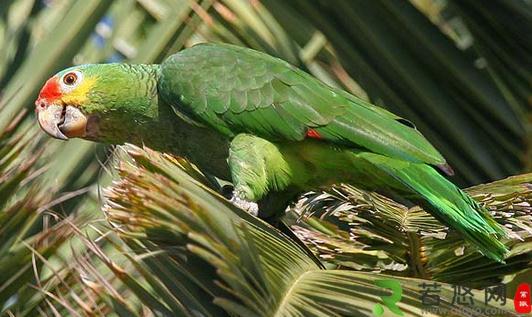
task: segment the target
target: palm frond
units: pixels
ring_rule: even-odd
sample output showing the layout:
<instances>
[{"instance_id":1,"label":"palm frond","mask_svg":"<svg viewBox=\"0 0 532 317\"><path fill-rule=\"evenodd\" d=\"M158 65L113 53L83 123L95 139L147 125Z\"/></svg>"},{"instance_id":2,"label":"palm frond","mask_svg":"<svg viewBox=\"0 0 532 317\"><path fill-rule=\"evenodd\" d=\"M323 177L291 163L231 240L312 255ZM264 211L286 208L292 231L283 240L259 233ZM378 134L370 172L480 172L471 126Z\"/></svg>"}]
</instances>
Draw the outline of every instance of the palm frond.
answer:
<instances>
[{"instance_id":1,"label":"palm frond","mask_svg":"<svg viewBox=\"0 0 532 317\"><path fill-rule=\"evenodd\" d=\"M208 186L209 180L183 160L149 150L127 145L118 167L120 177L107 192L105 210L115 229L138 256L127 256L141 277L140 281L127 271L109 264L110 269L153 314L190 316L198 311L207 316L222 312L242 316L291 316L296 315L337 316L344 315L371 316L375 306L388 292L378 286L381 279L395 279L402 287L402 298L397 308L412 316L423 315L419 287L423 280L344 270L322 270L300 246L271 226L231 205ZM441 308L452 310L452 286L443 284ZM471 310L470 315L480 315Z\"/></svg>"},{"instance_id":2,"label":"palm frond","mask_svg":"<svg viewBox=\"0 0 532 317\"><path fill-rule=\"evenodd\" d=\"M391 274L428 278L449 283L464 283L478 287L485 287L502 281L506 275L511 275L530 267L532 259L531 253L532 229L532 208L530 204L532 197L532 174L525 174L486 184L466 189L475 199L488 208L497 221L510 232L510 238L504 242L511 249L505 265L486 259L472 247L466 244L459 234L445 227L429 214L418 207L408 207L375 193L363 191L348 185L337 186L329 191L310 194L298 203L297 214L313 215L300 222L294 222L293 227L303 240L314 247L323 259L341 266L349 267L360 270L385 272Z\"/></svg>"},{"instance_id":3,"label":"palm frond","mask_svg":"<svg viewBox=\"0 0 532 317\"><path fill-rule=\"evenodd\" d=\"M33 258L36 252L43 258L47 258L55 254L58 249L71 235L71 230L64 223L59 221L52 215L48 213L48 208L56 203L50 195L46 195L43 185L37 177L43 173L45 168L37 160L42 153L41 147L43 142L36 134L30 131L28 126L20 124L23 119L22 113L5 129L0 134L0 313L15 312L29 301L44 297L39 292L27 286L38 282L38 276L34 275L43 265L42 260ZM0 108L0 114L5 110Z\"/></svg>"}]
</instances>

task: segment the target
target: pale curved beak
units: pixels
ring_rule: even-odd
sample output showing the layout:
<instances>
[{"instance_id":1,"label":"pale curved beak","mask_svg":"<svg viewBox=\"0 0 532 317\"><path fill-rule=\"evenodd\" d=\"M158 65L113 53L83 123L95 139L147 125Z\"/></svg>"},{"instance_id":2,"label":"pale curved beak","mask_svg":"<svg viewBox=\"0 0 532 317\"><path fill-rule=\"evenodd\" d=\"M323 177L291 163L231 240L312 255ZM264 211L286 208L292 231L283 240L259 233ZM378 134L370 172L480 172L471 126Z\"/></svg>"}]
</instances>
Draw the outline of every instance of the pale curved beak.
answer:
<instances>
[{"instance_id":1,"label":"pale curved beak","mask_svg":"<svg viewBox=\"0 0 532 317\"><path fill-rule=\"evenodd\" d=\"M71 106L66 106L54 104L51 104L44 108L38 108L37 113L39 125L46 133L55 138L63 140L68 140L68 138L85 136L86 132L87 118L78 108Z\"/></svg>"}]
</instances>

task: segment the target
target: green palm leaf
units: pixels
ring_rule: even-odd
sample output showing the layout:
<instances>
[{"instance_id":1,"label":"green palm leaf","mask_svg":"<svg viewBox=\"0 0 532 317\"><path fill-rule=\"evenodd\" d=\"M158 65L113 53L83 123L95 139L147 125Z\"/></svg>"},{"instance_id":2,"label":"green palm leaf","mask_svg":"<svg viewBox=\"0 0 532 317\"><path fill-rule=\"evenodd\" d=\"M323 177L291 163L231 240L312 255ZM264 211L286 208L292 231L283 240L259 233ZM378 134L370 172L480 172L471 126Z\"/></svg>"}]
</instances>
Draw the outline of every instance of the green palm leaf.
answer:
<instances>
[{"instance_id":1,"label":"green palm leaf","mask_svg":"<svg viewBox=\"0 0 532 317\"><path fill-rule=\"evenodd\" d=\"M460 235L443 226L432 216L416 206L408 207L378 194L360 190L348 185L338 186L327 192L309 194L301 201L296 209L300 213L313 215L302 222L294 222L293 226L300 237L317 251L326 260L341 266L349 267L359 270L372 271L376 270L390 274L428 278L449 283L464 283L478 287L485 287L501 281L505 275L512 274L529 268L532 260L530 250L532 238L532 212L530 202L532 195L532 174L524 174L488 184L475 186L466 191L488 208L497 221L507 228L511 233L511 239L504 241L511 251L504 265L486 259L472 247L464 243Z\"/></svg>"},{"instance_id":2,"label":"green palm leaf","mask_svg":"<svg viewBox=\"0 0 532 317\"><path fill-rule=\"evenodd\" d=\"M35 133L29 132L28 126L20 124L24 115L19 115L6 129L0 132L0 313L10 310L14 310L32 300L43 297L39 292L26 286L31 283L35 284L38 278L35 274L43 265L42 260L34 258L34 252L39 253L42 258L47 258L53 256L60 246L69 238L71 231L67 225L63 222L56 221L53 216L46 214L48 209L57 203L49 195L45 195L45 190L52 190L45 186L36 178L44 172L44 167L36 161L41 154L42 139L37 137ZM0 116L5 110L0 108Z\"/></svg>"},{"instance_id":3,"label":"green palm leaf","mask_svg":"<svg viewBox=\"0 0 532 317\"><path fill-rule=\"evenodd\" d=\"M192 315L192 311L199 309L207 313L210 301L228 313L243 316L282 316L305 315L323 316L346 315L371 316L374 307L387 292L375 284L377 280L391 278L383 275L345 270L322 270L301 247L283 234L262 221L247 214L231 205L208 187L209 181L190 165L183 161L145 149L128 146L119 167L120 180L116 181L107 193L106 211L109 219L138 254L147 254L134 262L153 271L157 263L166 263L165 269L180 272L173 277L167 274L163 276L176 282L161 281L161 275L147 283L152 287L157 287L156 297L147 296L147 288L131 281L124 272L120 270L120 277L143 302L148 307L163 314ZM400 309L410 315L422 315L418 287L422 280L392 277L399 281L403 288L403 300L398 304ZM442 307L451 309L450 286L445 285L447 299L442 301ZM202 294L203 301L195 303L189 294ZM180 285L180 292L171 292L171 285ZM150 254L145 253L159 249L162 253Z\"/></svg>"}]
</instances>

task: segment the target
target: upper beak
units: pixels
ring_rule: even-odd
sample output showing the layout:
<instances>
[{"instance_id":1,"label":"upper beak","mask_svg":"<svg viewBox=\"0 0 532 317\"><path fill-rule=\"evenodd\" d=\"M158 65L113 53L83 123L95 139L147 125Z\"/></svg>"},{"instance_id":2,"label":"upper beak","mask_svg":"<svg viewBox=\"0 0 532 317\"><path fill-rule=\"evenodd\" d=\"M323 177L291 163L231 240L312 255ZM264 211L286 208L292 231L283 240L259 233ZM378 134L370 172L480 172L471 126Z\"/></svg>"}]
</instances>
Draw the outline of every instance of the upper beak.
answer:
<instances>
[{"instance_id":1,"label":"upper beak","mask_svg":"<svg viewBox=\"0 0 532 317\"><path fill-rule=\"evenodd\" d=\"M66 106L54 104L49 105L41 108L37 104L37 111L38 121L42 129L51 136L58 139L65 140L72 137L85 137L87 121L86 117L78 108L71 106Z\"/></svg>"}]
</instances>

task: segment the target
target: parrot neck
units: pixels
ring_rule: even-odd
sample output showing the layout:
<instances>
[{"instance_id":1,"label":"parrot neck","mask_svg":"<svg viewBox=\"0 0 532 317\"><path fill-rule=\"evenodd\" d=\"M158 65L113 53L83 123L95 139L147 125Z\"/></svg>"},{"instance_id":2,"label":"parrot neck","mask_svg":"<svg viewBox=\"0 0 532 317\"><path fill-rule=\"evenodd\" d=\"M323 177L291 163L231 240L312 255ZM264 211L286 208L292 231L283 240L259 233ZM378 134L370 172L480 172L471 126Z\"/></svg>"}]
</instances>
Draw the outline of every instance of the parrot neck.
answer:
<instances>
[{"instance_id":1,"label":"parrot neck","mask_svg":"<svg viewBox=\"0 0 532 317\"><path fill-rule=\"evenodd\" d=\"M131 143L140 146L145 145L155 150L174 154L188 159L209 173L224 179L230 179L226 161L228 154L229 141L222 135L211 129L194 125L175 114L171 107L160 98L157 89L157 83L159 75L159 65L126 65L124 68L127 75L114 73L115 79L119 76L127 77L120 89L112 88L104 96L113 96L113 101L101 100L97 103L102 105L102 109L97 110L89 121L95 126L85 138L94 141L115 144Z\"/></svg>"}]
</instances>

